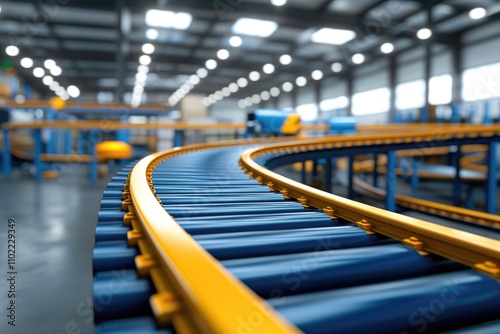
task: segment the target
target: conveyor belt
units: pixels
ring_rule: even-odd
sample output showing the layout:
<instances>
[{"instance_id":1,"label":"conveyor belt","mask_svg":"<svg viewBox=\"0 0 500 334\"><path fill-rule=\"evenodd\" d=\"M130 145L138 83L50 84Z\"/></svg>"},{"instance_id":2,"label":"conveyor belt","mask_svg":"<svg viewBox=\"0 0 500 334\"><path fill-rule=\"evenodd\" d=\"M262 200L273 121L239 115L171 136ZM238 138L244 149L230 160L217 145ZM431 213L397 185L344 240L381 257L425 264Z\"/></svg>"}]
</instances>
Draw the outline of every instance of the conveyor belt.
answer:
<instances>
[{"instance_id":1,"label":"conveyor belt","mask_svg":"<svg viewBox=\"0 0 500 334\"><path fill-rule=\"evenodd\" d=\"M169 237L161 247L183 248L183 259L165 259L171 273L165 281L158 277L159 253L151 249L152 239L146 238L148 226L140 227L133 214L126 213L133 206L122 198L129 198L128 180L132 164L115 176L104 193L96 234L94 257L94 308L97 333L164 333L219 332L218 327L229 333L266 333L303 331L309 333L426 333L458 330L462 333L500 333L500 285L498 281L471 270L461 264L433 255L425 256L393 239L370 233L343 219L333 219L327 213L292 200L285 200L282 194L274 192L252 180L238 166L239 155L250 146L231 146L204 150L173 156L150 169L152 186L163 207L184 230L216 260L214 266L231 280L232 275L250 288L259 298L236 283L235 292L225 292L216 277L197 258L199 249L192 251L180 241L184 236L165 222L165 231L151 231ZM189 296L198 288L185 286L179 291L177 284L188 269L197 272L198 277L190 279L213 296L213 300L202 300L205 296ZM205 303L210 303L209 309L231 318L228 326L213 324L222 318L206 319ZM256 311L229 299L240 294L256 305ZM261 308L260 297L272 308Z\"/></svg>"}]
</instances>

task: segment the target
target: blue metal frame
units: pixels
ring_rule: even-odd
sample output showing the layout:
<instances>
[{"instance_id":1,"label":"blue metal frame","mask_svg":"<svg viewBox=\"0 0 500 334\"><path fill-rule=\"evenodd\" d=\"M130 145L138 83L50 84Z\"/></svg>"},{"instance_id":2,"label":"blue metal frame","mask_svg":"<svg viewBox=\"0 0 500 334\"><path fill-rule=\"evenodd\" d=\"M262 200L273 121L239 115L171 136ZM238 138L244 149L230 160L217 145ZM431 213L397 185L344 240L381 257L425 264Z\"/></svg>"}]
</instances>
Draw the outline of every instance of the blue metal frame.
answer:
<instances>
[{"instance_id":1,"label":"blue metal frame","mask_svg":"<svg viewBox=\"0 0 500 334\"><path fill-rule=\"evenodd\" d=\"M486 212L494 214L496 213L496 208L497 186L497 154L496 150L497 146L497 143L493 142L489 144L488 157L488 168L486 184Z\"/></svg>"},{"instance_id":2,"label":"blue metal frame","mask_svg":"<svg viewBox=\"0 0 500 334\"><path fill-rule=\"evenodd\" d=\"M386 195L385 202L386 210L394 212L396 209L396 184L397 180L396 169L396 156L395 151L388 151L387 154L387 168Z\"/></svg>"},{"instance_id":3,"label":"blue metal frame","mask_svg":"<svg viewBox=\"0 0 500 334\"><path fill-rule=\"evenodd\" d=\"M326 158L326 162L324 167L325 169L325 188L324 186L325 191L330 192L332 191L332 169L333 165L332 162L332 158Z\"/></svg>"},{"instance_id":4,"label":"blue metal frame","mask_svg":"<svg viewBox=\"0 0 500 334\"><path fill-rule=\"evenodd\" d=\"M353 176L354 178L354 155L352 155L347 157L348 161L348 198L352 198L351 199L354 197Z\"/></svg>"},{"instance_id":5,"label":"blue metal frame","mask_svg":"<svg viewBox=\"0 0 500 334\"><path fill-rule=\"evenodd\" d=\"M3 130L3 153L2 160L3 158L2 164L3 174L6 175L10 175L12 166L12 159L10 149L10 131L8 130Z\"/></svg>"},{"instance_id":6,"label":"blue metal frame","mask_svg":"<svg viewBox=\"0 0 500 334\"><path fill-rule=\"evenodd\" d=\"M374 164L372 174L372 182L374 187L378 187L378 168L377 170L378 164L378 155L376 152L373 156L373 162Z\"/></svg>"},{"instance_id":7,"label":"blue metal frame","mask_svg":"<svg viewBox=\"0 0 500 334\"><path fill-rule=\"evenodd\" d=\"M41 180L42 176L42 171L43 167L41 159L41 155L43 152L42 146L43 146L42 140L41 129L34 129L32 130L34 141L34 154L33 159L34 157L35 175L35 179L37 180Z\"/></svg>"},{"instance_id":8,"label":"blue metal frame","mask_svg":"<svg viewBox=\"0 0 500 334\"><path fill-rule=\"evenodd\" d=\"M97 130L94 129L89 131L89 146L91 158L90 165L90 172L89 170L90 180L91 184L95 184L97 181L97 166L98 168L97 160L96 151L95 147L97 143Z\"/></svg>"},{"instance_id":9,"label":"blue metal frame","mask_svg":"<svg viewBox=\"0 0 500 334\"><path fill-rule=\"evenodd\" d=\"M460 175L461 168L460 164L461 154L461 145L457 145L457 151L452 153L453 166L455 167L455 174L453 182L453 202L455 206L459 206L461 203L462 183Z\"/></svg>"}]
</instances>

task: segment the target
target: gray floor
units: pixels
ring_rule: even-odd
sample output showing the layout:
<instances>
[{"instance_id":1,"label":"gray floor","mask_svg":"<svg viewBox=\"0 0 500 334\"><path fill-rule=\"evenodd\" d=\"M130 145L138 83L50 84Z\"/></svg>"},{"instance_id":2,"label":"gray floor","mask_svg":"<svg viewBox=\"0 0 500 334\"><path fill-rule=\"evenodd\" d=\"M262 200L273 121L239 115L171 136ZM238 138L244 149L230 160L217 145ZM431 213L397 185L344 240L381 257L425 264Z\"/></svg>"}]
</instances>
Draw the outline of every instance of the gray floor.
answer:
<instances>
[{"instance_id":1,"label":"gray floor","mask_svg":"<svg viewBox=\"0 0 500 334\"><path fill-rule=\"evenodd\" d=\"M18 175L7 179L0 176L0 244L2 257L0 263L2 275L0 281L1 310L0 333L46 334L73 333L93 333L93 323L91 310L92 286L92 253L97 215L102 192L108 180L102 178L96 186L91 186L85 170L78 167L64 173L62 179L45 180L37 182L27 175ZM8 326L6 317L7 299L6 265L7 244L6 239L7 221L10 217L16 220L17 269L16 327Z\"/></svg>"}]
</instances>

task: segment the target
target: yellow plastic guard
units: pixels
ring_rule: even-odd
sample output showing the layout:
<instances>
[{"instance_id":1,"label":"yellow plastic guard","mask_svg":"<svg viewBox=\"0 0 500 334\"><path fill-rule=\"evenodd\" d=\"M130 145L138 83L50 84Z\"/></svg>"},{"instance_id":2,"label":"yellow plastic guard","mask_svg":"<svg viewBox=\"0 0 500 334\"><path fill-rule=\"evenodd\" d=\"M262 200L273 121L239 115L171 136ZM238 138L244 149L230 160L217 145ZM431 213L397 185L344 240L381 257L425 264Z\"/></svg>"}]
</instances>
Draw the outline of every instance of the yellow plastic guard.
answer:
<instances>
[{"instance_id":1,"label":"yellow plastic guard","mask_svg":"<svg viewBox=\"0 0 500 334\"><path fill-rule=\"evenodd\" d=\"M96 156L99 161L103 161L113 159L128 159L132 157L132 146L124 142L118 141L105 141L96 145L95 150L96 148Z\"/></svg>"},{"instance_id":2,"label":"yellow plastic guard","mask_svg":"<svg viewBox=\"0 0 500 334\"><path fill-rule=\"evenodd\" d=\"M285 120L285 121L282 126L281 130L281 134L286 135L296 135L301 129L301 124L300 115L298 114L290 114Z\"/></svg>"}]
</instances>

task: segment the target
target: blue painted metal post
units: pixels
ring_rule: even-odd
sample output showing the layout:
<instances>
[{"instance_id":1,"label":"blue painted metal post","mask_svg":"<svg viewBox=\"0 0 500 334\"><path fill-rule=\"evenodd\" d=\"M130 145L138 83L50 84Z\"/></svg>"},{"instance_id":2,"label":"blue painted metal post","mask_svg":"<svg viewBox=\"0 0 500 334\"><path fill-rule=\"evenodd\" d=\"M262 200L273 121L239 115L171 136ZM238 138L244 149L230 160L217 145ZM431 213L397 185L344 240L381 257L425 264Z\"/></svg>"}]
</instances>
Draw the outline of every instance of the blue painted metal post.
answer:
<instances>
[{"instance_id":1,"label":"blue painted metal post","mask_svg":"<svg viewBox=\"0 0 500 334\"><path fill-rule=\"evenodd\" d=\"M83 149L86 147L85 144L85 139L82 130L79 130L78 134L77 145L77 153L80 154L84 154L88 153Z\"/></svg>"},{"instance_id":2,"label":"blue painted metal post","mask_svg":"<svg viewBox=\"0 0 500 334\"><path fill-rule=\"evenodd\" d=\"M98 168L96 151L95 147L97 143L97 130L90 130L89 135L89 147L91 158L89 176L90 174L90 183L94 185L97 181L97 166Z\"/></svg>"},{"instance_id":3,"label":"blue painted metal post","mask_svg":"<svg viewBox=\"0 0 500 334\"><path fill-rule=\"evenodd\" d=\"M373 162L374 164L372 173L373 185L374 187L378 187L378 155L376 152L373 157Z\"/></svg>"},{"instance_id":4,"label":"blue painted metal post","mask_svg":"<svg viewBox=\"0 0 500 334\"><path fill-rule=\"evenodd\" d=\"M307 180L307 176L306 169L307 161L303 161L301 165L301 182L302 184L306 184Z\"/></svg>"},{"instance_id":5,"label":"blue painted metal post","mask_svg":"<svg viewBox=\"0 0 500 334\"><path fill-rule=\"evenodd\" d=\"M31 131L33 131L34 145L34 155L35 175L35 179L37 180L41 180L42 176L42 167L43 169L41 157L42 151L42 139L41 130L39 129L35 129Z\"/></svg>"},{"instance_id":6,"label":"blue painted metal post","mask_svg":"<svg viewBox=\"0 0 500 334\"><path fill-rule=\"evenodd\" d=\"M64 133L64 154L70 154L72 150L71 135L71 131L69 130L65 130Z\"/></svg>"},{"instance_id":7,"label":"blue painted metal post","mask_svg":"<svg viewBox=\"0 0 500 334\"><path fill-rule=\"evenodd\" d=\"M3 167L2 167L4 176L5 175L10 175L12 166L10 147L10 134L9 130L3 130L3 157L2 155L3 161Z\"/></svg>"},{"instance_id":8,"label":"blue painted metal post","mask_svg":"<svg viewBox=\"0 0 500 334\"><path fill-rule=\"evenodd\" d=\"M452 160L453 158L453 165L455 168L455 174L453 184L453 204L458 207L461 203L461 191L462 189L460 173L461 168L460 164L461 154L461 147L459 144L457 147L457 151L453 153Z\"/></svg>"},{"instance_id":9,"label":"blue painted metal post","mask_svg":"<svg viewBox=\"0 0 500 334\"><path fill-rule=\"evenodd\" d=\"M129 143L129 130L127 129L120 129L116 131L116 134L115 139L118 141ZM129 118L127 117L129 116L123 116L119 118L122 123L128 123Z\"/></svg>"},{"instance_id":10,"label":"blue painted metal post","mask_svg":"<svg viewBox=\"0 0 500 334\"><path fill-rule=\"evenodd\" d=\"M326 158L325 169L325 188L324 186L325 191L330 192L332 191L332 166L333 166L332 162L332 158L328 157Z\"/></svg>"},{"instance_id":11,"label":"blue painted metal post","mask_svg":"<svg viewBox=\"0 0 500 334\"><path fill-rule=\"evenodd\" d=\"M348 156L348 198L351 198L351 200L354 196L353 180L354 176L354 156Z\"/></svg>"},{"instance_id":12,"label":"blue painted metal post","mask_svg":"<svg viewBox=\"0 0 500 334\"><path fill-rule=\"evenodd\" d=\"M492 124L492 120L490 110L490 100L489 102L488 100L484 102L484 106L483 123L486 124Z\"/></svg>"},{"instance_id":13,"label":"blue painted metal post","mask_svg":"<svg viewBox=\"0 0 500 334\"><path fill-rule=\"evenodd\" d=\"M57 151L57 135L56 130L52 129L48 130L49 132L49 136L46 149L47 153L51 154L55 154ZM54 120L56 115L56 111L50 108L48 109L47 109L45 113L46 121L51 122L55 121Z\"/></svg>"},{"instance_id":14,"label":"blue painted metal post","mask_svg":"<svg viewBox=\"0 0 500 334\"><path fill-rule=\"evenodd\" d=\"M421 116L420 114L421 123L428 123L429 117L429 111L428 106L424 106L421 110Z\"/></svg>"},{"instance_id":15,"label":"blue painted metal post","mask_svg":"<svg viewBox=\"0 0 500 334\"><path fill-rule=\"evenodd\" d=\"M174 147L178 147L182 146L182 131L180 130L175 130L174 133L174 141L173 145Z\"/></svg>"},{"instance_id":16,"label":"blue painted metal post","mask_svg":"<svg viewBox=\"0 0 500 334\"><path fill-rule=\"evenodd\" d=\"M396 209L396 203L395 199L396 195L396 158L395 151L388 151L387 154L387 170L386 193L386 200L385 207L386 205L386 210L394 212Z\"/></svg>"},{"instance_id":17,"label":"blue painted metal post","mask_svg":"<svg viewBox=\"0 0 500 334\"><path fill-rule=\"evenodd\" d=\"M486 211L492 214L496 214L497 177L497 143L490 143L488 153L488 168L486 190Z\"/></svg>"},{"instance_id":18,"label":"blue painted metal post","mask_svg":"<svg viewBox=\"0 0 500 334\"><path fill-rule=\"evenodd\" d=\"M458 104L453 104L452 107L452 112L451 123L456 124L460 123L460 105Z\"/></svg>"},{"instance_id":19,"label":"blue painted metal post","mask_svg":"<svg viewBox=\"0 0 500 334\"><path fill-rule=\"evenodd\" d=\"M412 166L411 183L411 187L414 192L418 191L419 187L419 177L418 172L419 174L418 167L418 161L414 160L413 159Z\"/></svg>"}]
</instances>

